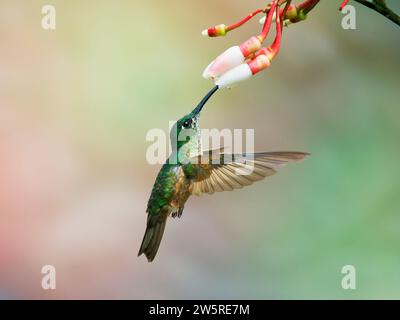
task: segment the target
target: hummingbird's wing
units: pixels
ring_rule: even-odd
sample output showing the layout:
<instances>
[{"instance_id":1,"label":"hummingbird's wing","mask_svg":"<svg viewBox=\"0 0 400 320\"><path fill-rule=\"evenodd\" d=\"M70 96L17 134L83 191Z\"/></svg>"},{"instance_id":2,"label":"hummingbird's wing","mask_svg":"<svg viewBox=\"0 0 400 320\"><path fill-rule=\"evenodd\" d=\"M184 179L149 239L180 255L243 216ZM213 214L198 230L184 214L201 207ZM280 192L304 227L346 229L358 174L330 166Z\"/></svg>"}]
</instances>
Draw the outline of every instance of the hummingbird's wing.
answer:
<instances>
[{"instance_id":1,"label":"hummingbird's wing","mask_svg":"<svg viewBox=\"0 0 400 320\"><path fill-rule=\"evenodd\" d=\"M294 162L302 160L309 154L302 152L265 152L250 154L246 153L242 154L219 154L212 151L206 152L202 157L198 157L195 164L197 167L197 173L190 187L191 194L198 195L205 193L212 194L215 192L230 191L250 185L254 182L261 180L276 173L279 169L285 166L290 162Z\"/></svg>"}]
</instances>

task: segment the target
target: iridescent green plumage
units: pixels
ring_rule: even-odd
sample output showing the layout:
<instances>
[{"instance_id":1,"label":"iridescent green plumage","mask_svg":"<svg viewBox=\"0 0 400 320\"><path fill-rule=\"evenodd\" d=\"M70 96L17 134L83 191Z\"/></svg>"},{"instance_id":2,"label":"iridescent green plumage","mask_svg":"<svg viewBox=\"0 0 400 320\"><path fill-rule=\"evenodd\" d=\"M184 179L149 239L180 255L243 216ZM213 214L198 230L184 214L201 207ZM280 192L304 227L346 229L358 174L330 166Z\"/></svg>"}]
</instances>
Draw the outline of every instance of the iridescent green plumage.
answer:
<instances>
[{"instance_id":1,"label":"iridescent green plumage","mask_svg":"<svg viewBox=\"0 0 400 320\"><path fill-rule=\"evenodd\" d=\"M155 215L159 214L163 207L169 204L172 198L175 184L178 178L175 171L178 165L173 165L166 163L161 169L155 181L150 198L148 202L147 212L151 215Z\"/></svg>"}]
</instances>

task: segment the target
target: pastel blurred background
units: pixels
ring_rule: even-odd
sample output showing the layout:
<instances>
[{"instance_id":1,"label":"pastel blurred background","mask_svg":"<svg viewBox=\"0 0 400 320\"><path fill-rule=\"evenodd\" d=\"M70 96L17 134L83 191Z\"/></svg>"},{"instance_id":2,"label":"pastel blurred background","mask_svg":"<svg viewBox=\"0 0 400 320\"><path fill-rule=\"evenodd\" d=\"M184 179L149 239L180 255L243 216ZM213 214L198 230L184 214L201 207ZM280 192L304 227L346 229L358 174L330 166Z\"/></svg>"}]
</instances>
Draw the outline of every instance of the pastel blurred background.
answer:
<instances>
[{"instance_id":1,"label":"pastel blurred background","mask_svg":"<svg viewBox=\"0 0 400 320\"><path fill-rule=\"evenodd\" d=\"M312 156L303 163L292 165L269 179L242 190L189 199L182 218L169 221L158 255L152 264L137 255L146 223L146 205L159 165L149 165L146 160L146 133L153 128L168 129L168 122L178 118L193 108L213 84L201 78L202 69L224 49L245 40L260 29L258 18L224 38L212 39L201 37L201 29L220 23L232 23L267 2L258 0L167 1L37 1L7 0L1 2L0 19L0 298L78 299L111 298L131 299L252 298L259 299L400 298L400 86L400 28L381 16L357 4L357 30L342 30L338 1L321 1L306 21L285 29L282 50L270 69L231 90L218 92L202 114L202 128L255 128L257 150L299 150L312 152ZM57 11L57 31L46 31L41 28L41 9L44 4L53 4ZM41 286L41 268L49 263L57 269L57 290L44 291ZM349 263L357 269L357 290L343 290L341 268ZM400 10L399 1L388 1L395 9Z\"/></svg>"}]
</instances>

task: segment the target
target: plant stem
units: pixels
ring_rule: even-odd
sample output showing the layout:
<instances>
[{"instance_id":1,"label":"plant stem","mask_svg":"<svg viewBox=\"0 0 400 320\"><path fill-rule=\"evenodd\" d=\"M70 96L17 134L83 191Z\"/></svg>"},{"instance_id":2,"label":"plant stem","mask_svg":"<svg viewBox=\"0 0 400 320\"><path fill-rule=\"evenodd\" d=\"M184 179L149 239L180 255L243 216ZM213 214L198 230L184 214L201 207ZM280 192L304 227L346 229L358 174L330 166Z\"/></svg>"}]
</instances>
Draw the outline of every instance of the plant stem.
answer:
<instances>
[{"instance_id":1,"label":"plant stem","mask_svg":"<svg viewBox=\"0 0 400 320\"><path fill-rule=\"evenodd\" d=\"M353 0L379 13L399 26L400 26L400 16L398 15L393 11L387 7L384 1L374 1L373 3L366 0Z\"/></svg>"}]
</instances>

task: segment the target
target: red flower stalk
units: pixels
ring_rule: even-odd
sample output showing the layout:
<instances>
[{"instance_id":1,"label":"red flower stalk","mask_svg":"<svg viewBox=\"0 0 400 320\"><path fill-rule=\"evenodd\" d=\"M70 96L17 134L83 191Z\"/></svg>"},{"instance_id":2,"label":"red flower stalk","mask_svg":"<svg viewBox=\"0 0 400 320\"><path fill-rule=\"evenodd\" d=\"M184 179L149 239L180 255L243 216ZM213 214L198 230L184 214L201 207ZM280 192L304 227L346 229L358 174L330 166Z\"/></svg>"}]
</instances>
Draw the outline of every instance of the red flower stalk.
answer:
<instances>
[{"instance_id":1,"label":"red flower stalk","mask_svg":"<svg viewBox=\"0 0 400 320\"><path fill-rule=\"evenodd\" d=\"M259 50L254 54L254 58L250 61L248 63L253 75L269 67L271 62L277 55L280 49L281 40L282 36L282 29L281 18L279 10L279 7L276 7L276 12L277 16L276 21L276 36L274 42L267 48L263 48Z\"/></svg>"},{"instance_id":2,"label":"red flower stalk","mask_svg":"<svg viewBox=\"0 0 400 320\"><path fill-rule=\"evenodd\" d=\"M349 0L344 0L339 9L341 12L343 8L347 5Z\"/></svg>"},{"instance_id":3,"label":"red flower stalk","mask_svg":"<svg viewBox=\"0 0 400 320\"><path fill-rule=\"evenodd\" d=\"M226 33L237 28L241 26L258 14L265 11L262 9L257 9L244 18L238 22L234 24L227 26L223 24L218 25L213 27L211 27L202 31L202 35L212 37L224 36L227 34Z\"/></svg>"},{"instance_id":4,"label":"red flower stalk","mask_svg":"<svg viewBox=\"0 0 400 320\"><path fill-rule=\"evenodd\" d=\"M264 10L262 9L257 9L257 10L253 12L243 19L235 24L233 24L227 27L227 31L230 31L235 29L241 26L258 14L264 12Z\"/></svg>"},{"instance_id":5,"label":"red flower stalk","mask_svg":"<svg viewBox=\"0 0 400 320\"><path fill-rule=\"evenodd\" d=\"M274 0L269 11L265 22L261 33L258 37L262 43L266 38L270 30L270 28L272 21L273 15L274 17L275 8L278 7L277 4L278 0ZM277 13L278 15L280 14L278 13ZM278 11L279 13L279 8Z\"/></svg>"}]
</instances>

